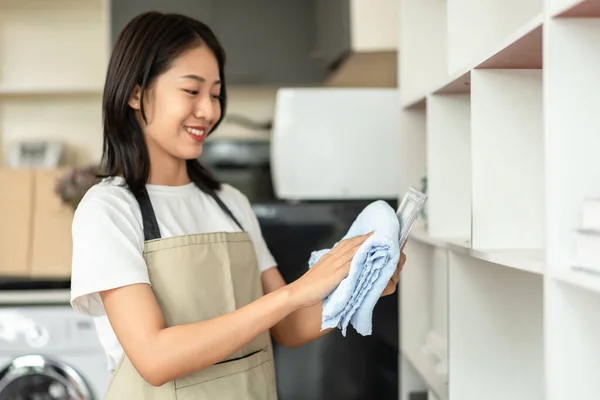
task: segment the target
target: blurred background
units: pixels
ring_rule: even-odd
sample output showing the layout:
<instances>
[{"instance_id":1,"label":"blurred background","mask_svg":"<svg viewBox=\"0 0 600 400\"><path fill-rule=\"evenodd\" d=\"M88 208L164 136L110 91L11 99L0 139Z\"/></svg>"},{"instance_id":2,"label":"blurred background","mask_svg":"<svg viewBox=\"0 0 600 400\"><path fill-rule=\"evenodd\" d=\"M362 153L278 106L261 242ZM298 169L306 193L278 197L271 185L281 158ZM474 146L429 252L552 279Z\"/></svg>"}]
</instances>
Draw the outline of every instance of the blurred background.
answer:
<instances>
[{"instance_id":1,"label":"blurred background","mask_svg":"<svg viewBox=\"0 0 600 400\"><path fill-rule=\"evenodd\" d=\"M399 110L398 71L399 1L393 0L16 0L0 0L0 242L0 372L0 399L101 398L109 379L105 357L98 344L91 320L74 314L69 305L72 214L80 198L95 180L93 174L102 152L101 100L107 64L115 38L132 17L149 10L182 13L206 23L213 29L227 52L226 77L229 103L225 120L205 144L201 160L220 179L243 191L252 202L266 240L288 282L304 274L311 251L331 246L344 235L358 213L373 200L383 199L396 208L399 194ZM345 338L337 331L299 349L275 347L279 399L396 399L398 395L398 297L395 293L379 302L374 317L374 334L365 338L352 331Z\"/></svg>"},{"instance_id":2,"label":"blurred background","mask_svg":"<svg viewBox=\"0 0 600 400\"><path fill-rule=\"evenodd\" d=\"M200 160L220 179L237 187L249 197L268 245L288 282L304 274L311 251L331 246L343 236L360 211L374 200L384 200L395 208L410 186L427 193L429 200L405 248L407 259L397 293L381 300L374 311L372 336L361 337L351 328L345 338L337 331L298 349L275 348L277 383L280 400L362 399L441 400L551 400L600 399L600 318L600 209L600 113L600 0L0 0L0 400L102 398L109 376L92 320L74 313L69 304L72 216L82 194L95 182L93 172L102 152L101 100L107 61L117 34L132 17L147 10L181 12L211 25L227 51L228 114L219 129L205 142Z\"/></svg>"}]
</instances>

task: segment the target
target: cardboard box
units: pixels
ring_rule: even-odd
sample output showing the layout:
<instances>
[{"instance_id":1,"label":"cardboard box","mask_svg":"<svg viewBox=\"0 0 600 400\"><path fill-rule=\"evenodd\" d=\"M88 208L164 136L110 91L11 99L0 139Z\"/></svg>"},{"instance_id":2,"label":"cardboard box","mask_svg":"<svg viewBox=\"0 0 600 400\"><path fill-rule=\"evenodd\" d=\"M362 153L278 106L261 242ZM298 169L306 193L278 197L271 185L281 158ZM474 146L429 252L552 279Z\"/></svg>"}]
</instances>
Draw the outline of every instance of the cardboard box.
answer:
<instances>
[{"instance_id":1,"label":"cardboard box","mask_svg":"<svg viewBox=\"0 0 600 400\"><path fill-rule=\"evenodd\" d=\"M29 275L29 257L33 216L34 171L14 169L0 169L0 275L25 277Z\"/></svg>"},{"instance_id":2,"label":"cardboard box","mask_svg":"<svg viewBox=\"0 0 600 400\"><path fill-rule=\"evenodd\" d=\"M70 206L63 205L60 198L55 192L55 186L58 179L68 170L64 169L46 170L39 169L35 173L33 204L33 221L31 235L30 275L35 278L60 278L69 279L71 274L72 250L72 239L71 232L73 216L73 211Z\"/></svg>"}]
</instances>

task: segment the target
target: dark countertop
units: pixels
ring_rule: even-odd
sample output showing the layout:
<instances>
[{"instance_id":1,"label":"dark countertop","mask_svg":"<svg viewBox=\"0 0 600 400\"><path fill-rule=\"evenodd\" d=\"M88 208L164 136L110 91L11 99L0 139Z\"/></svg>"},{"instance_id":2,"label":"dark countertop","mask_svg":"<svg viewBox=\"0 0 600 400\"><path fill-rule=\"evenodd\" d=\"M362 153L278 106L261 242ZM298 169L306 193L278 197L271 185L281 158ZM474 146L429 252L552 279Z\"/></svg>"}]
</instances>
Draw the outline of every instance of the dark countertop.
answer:
<instances>
[{"instance_id":1,"label":"dark countertop","mask_svg":"<svg viewBox=\"0 0 600 400\"><path fill-rule=\"evenodd\" d=\"M0 276L0 306L16 305L51 304L69 304L70 298L70 279L34 279L26 277L12 277Z\"/></svg>"}]
</instances>

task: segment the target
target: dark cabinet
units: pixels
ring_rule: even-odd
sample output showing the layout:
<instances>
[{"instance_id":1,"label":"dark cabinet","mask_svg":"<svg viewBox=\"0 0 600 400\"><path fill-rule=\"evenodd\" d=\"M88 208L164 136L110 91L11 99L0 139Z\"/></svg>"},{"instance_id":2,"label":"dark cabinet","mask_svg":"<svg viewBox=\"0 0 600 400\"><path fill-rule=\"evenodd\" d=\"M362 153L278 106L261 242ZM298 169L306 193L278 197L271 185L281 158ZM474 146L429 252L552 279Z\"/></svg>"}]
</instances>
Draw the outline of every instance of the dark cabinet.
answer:
<instances>
[{"instance_id":1,"label":"dark cabinet","mask_svg":"<svg viewBox=\"0 0 600 400\"><path fill-rule=\"evenodd\" d=\"M317 0L315 6L316 27L315 28L316 34L315 57L325 66L330 69L335 68L348 54L351 50L350 4L350 0Z\"/></svg>"},{"instance_id":2,"label":"dark cabinet","mask_svg":"<svg viewBox=\"0 0 600 400\"><path fill-rule=\"evenodd\" d=\"M228 54L227 77L231 83L240 84L283 85L297 85L321 82L326 78L326 70L317 59L313 57L316 35L315 0L215 0L213 25L216 32Z\"/></svg>"},{"instance_id":3,"label":"dark cabinet","mask_svg":"<svg viewBox=\"0 0 600 400\"><path fill-rule=\"evenodd\" d=\"M184 14L201 21L210 26L212 25L212 14L213 4L217 2L213 0L112 0L110 6L110 21L111 43L114 43L120 32L130 20L141 13L149 11L174 12Z\"/></svg>"},{"instance_id":4,"label":"dark cabinet","mask_svg":"<svg viewBox=\"0 0 600 400\"><path fill-rule=\"evenodd\" d=\"M215 32L227 52L226 76L227 82L232 85L286 86L320 84L326 79L333 65L348 52L350 44L349 0L142 0L112 0L111 5L111 24L112 42L130 19L142 12L152 10L183 13L208 24Z\"/></svg>"}]
</instances>

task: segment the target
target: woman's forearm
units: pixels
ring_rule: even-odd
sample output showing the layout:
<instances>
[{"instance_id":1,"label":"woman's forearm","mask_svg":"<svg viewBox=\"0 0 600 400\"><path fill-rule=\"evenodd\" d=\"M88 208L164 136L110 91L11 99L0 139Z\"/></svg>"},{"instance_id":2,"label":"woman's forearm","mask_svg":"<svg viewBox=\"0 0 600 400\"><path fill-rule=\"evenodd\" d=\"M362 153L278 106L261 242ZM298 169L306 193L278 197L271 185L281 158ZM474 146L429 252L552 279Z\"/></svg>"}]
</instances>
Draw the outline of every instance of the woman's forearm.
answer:
<instances>
[{"instance_id":1,"label":"woman's forearm","mask_svg":"<svg viewBox=\"0 0 600 400\"><path fill-rule=\"evenodd\" d=\"M160 383L169 381L173 379L207 367L226 358L240 348L268 330L293 310L293 306L289 300L289 295L286 290L279 290L261 298L235 311L212 319L196 323L171 327L161 330L154 342L153 351L158 355L155 361L160 366L158 374Z\"/></svg>"},{"instance_id":2,"label":"woman's forearm","mask_svg":"<svg viewBox=\"0 0 600 400\"><path fill-rule=\"evenodd\" d=\"M322 302L312 306L298 309L288 315L274 326L271 331L276 340L283 345L287 347L297 347L310 342L330 332L332 329L321 330L322 316Z\"/></svg>"},{"instance_id":3,"label":"woman's forearm","mask_svg":"<svg viewBox=\"0 0 600 400\"><path fill-rule=\"evenodd\" d=\"M331 329L321 331L322 307L322 301L311 306L298 308L294 311L290 313L284 318L271 328L271 333L275 340L280 344L287 347L296 347L302 345L318 338L328 333ZM264 292L267 294L277 291L286 286L286 282L277 268L271 268L263 273L261 278Z\"/></svg>"},{"instance_id":4,"label":"woman's forearm","mask_svg":"<svg viewBox=\"0 0 600 400\"><path fill-rule=\"evenodd\" d=\"M169 381L203 369L223 360L270 328L297 309L294 295L287 286L274 291L243 307L232 312L204 321L165 328L161 312L156 303L150 288L145 285L134 285L103 294L103 299L111 322L127 355L136 369L147 382L154 386L159 386ZM140 308L140 303L148 304Z\"/></svg>"}]
</instances>

